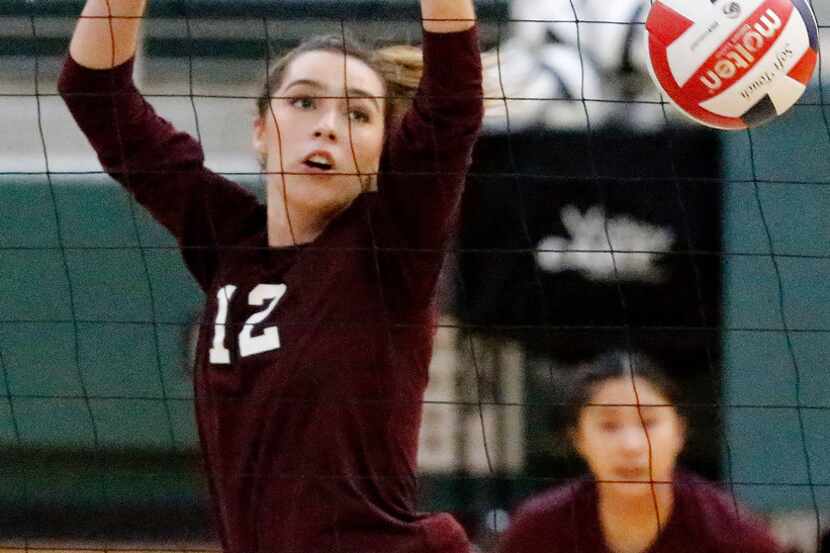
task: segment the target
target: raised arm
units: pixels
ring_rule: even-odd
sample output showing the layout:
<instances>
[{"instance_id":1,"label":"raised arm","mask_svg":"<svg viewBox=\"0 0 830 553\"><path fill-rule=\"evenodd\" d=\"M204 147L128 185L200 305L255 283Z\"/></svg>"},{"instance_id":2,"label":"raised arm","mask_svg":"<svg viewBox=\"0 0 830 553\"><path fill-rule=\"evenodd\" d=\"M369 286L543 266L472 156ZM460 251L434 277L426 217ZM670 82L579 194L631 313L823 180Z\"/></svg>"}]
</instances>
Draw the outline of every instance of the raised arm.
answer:
<instances>
[{"instance_id":1,"label":"raised arm","mask_svg":"<svg viewBox=\"0 0 830 553\"><path fill-rule=\"evenodd\" d=\"M421 0L421 7L424 29L429 32L442 33L457 32L469 29L475 24L475 14L473 0Z\"/></svg>"},{"instance_id":2,"label":"raised arm","mask_svg":"<svg viewBox=\"0 0 830 553\"><path fill-rule=\"evenodd\" d=\"M475 142L479 132L483 115L481 57L472 0L421 0L423 22L423 74L412 104L398 126L392 130L386 148L378 182L379 211L372 222L383 229L375 235L376 243L388 253L382 256L382 275L394 290L388 297L399 299L402 303L394 307L404 309L420 306L432 299L446 248L457 226L460 202Z\"/></svg>"},{"instance_id":3,"label":"raised arm","mask_svg":"<svg viewBox=\"0 0 830 553\"><path fill-rule=\"evenodd\" d=\"M203 288L210 286L218 258L216 253L223 245L235 243L242 219L258 212L259 206L254 196L233 183L205 168L202 147L194 138L178 130L154 111L135 86L132 75L137 36L146 0L87 0L71 42L70 51L58 83L58 88L75 120L95 151L105 171L128 190L179 242L187 265Z\"/></svg>"},{"instance_id":4,"label":"raised arm","mask_svg":"<svg viewBox=\"0 0 830 553\"><path fill-rule=\"evenodd\" d=\"M409 247L430 249L442 246L455 223L456 210L471 159L472 149L479 132L483 115L482 70L473 0L421 0L424 32L423 41L423 74L412 104L389 140L385 170L379 188L387 203L387 208L400 222Z\"/></svg>"},{"instance_id":5,"label":"raised arm","mask_svg":"<svg viewBox=\"0 0 830 553\"><path fill-rule=\"evenodd\" d=\"M69 55L81 66L93 69L109 69L122 64L135 55L138 33L142 16L145 10L146 0L87 0L72 38Z\"/></svg>"}]
</instances>

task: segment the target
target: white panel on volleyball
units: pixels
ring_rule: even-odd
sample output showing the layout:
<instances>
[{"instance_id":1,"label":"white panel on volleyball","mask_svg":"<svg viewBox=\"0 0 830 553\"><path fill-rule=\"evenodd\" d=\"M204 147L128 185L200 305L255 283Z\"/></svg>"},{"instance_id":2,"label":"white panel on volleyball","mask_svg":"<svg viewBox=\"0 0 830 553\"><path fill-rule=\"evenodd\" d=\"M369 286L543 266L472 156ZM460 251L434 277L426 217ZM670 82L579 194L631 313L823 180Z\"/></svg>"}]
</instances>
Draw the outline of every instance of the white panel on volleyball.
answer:
<instances>
[{"instance_id":1,"label":"white panel on volleyball","mask_svg":"<svg viewBox=\"0 0 830 553\"><path fill-rule=\"evenodd\" d=\"M793 44L809 45L806 27L801 17L795 9L775 43L750 71L720 94L700 104L701 107L719 115L730 117L741 117L761 98L774 88L774 92L770 97L778 114L782 113L792 106L805 91L805 85L786 76L806 53L806 48L796 52L791 49Z\"/></svg>"},{"instance_id":2,"label":"white panel on volleyball","mask_svg":"<svg viewBox=\"0 0 830 553\"><path fill-rule=\"evenodd\" d=\"M699 64L704 62L720 48L723 44L745 21L745 17L730 19L723 16L720 10L720 5L724 0L712 6L709 2L690 2L686 0L661 0L664 4L691 19L695 24L665 49L672 74L679 86L683 87L699 68ZM740 4L744 14L750 14L763 4L765 0L745 0Z\"/></svg>"},{"instance_id":3,"label":"white panel on volleyball","mask_svg":"<svg viewBox=\"0 0 830 553\"><path fill-rule=\"evenodd\" d=\"M698 21L710 17L713 11L713 6L708 2L703 1L699 2L686 0L661 0L661 3L684 16L688 19L694 21Z\"/></svg>"}]
</instances>

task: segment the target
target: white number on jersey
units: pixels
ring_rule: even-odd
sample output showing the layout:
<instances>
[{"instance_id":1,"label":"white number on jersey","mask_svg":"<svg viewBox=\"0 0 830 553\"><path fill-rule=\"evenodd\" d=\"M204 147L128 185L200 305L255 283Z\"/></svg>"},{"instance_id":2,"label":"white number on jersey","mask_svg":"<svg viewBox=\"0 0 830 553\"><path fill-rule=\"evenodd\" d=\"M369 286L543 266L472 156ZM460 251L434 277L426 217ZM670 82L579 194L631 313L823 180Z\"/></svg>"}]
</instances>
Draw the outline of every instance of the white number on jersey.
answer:
<instances>
[{"instance_id":1,"label":"white number on jersey","mask_svg":"<svg viewBox=\"0 0 830 553\"><path fill-rule=\"evenodd\" d=\"M230 364L230 353L224 345L226 331L225 327L227 319L229 303L237 288L233 285L227 285L217 291L217 300L218 304L214 330L214 337L212 347L209 354L211 364Z\"/></svg>"},{"instance_id":2,"label":"white number on jersey","mask_svg":"<svg viewBox=\"0 0 830 553\"><path fill-rule=\"evenodd\" d=\"M278 327L272 326L266 327L260 335L252 335L254 326L260 323L268 317L285 294L287 287L283 284L260 284L251 291L248 297L248 305L253 306L261 306L267 303L264 308L251 315L246 321L238 338L240 356L244 357L281 348ZM230 364L230 353L224 344L226 335L225 327L227 320L229 303L237 288L233 285L226 285L217 292L217 300L218 304L214 330L214 338L209 355L211 364Z\"/></svg>"},{"instance_id":3,"label":"white number on jersey","mask_svg":"<svg viewBox=\"0 0 830 553\"><path fill-rule=\"evenodd\" d=\"M277 326L266 327L260 336L252 336L253 327L268 317L286 292L286 285L260 284L250 292L248 300L250 306L262 306L266 300L271 300L265 308L249 317L239 335L239 350L242 357L277 349L281 346Z\"/></svg>"}]
</instances>

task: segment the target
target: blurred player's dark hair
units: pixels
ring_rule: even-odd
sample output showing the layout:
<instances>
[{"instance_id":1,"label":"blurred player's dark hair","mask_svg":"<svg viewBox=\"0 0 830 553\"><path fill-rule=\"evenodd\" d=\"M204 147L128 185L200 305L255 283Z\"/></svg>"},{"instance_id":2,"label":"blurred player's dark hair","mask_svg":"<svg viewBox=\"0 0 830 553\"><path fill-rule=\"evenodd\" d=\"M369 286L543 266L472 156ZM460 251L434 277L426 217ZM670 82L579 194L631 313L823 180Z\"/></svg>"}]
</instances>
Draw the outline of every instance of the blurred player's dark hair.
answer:
<instances>
[{"instance_id":1,"label":"blurred player's dark hair","mask_svg":"<svg viewBox=\"0 0 830 553\"><path fill-rule=\"evenodd\" d=\"M565 418L566 428L573 429L577 425L581 411L588 404L597 386L608 380L637 377L645 380L655 387L677 411L680 416L684 416L682 396L679 386L668 377L660 365L644 353L637 351L614 350L604 353L592 360L579 366L573 375L566 389L566 399Z\"/></svg>"}]
</instances>

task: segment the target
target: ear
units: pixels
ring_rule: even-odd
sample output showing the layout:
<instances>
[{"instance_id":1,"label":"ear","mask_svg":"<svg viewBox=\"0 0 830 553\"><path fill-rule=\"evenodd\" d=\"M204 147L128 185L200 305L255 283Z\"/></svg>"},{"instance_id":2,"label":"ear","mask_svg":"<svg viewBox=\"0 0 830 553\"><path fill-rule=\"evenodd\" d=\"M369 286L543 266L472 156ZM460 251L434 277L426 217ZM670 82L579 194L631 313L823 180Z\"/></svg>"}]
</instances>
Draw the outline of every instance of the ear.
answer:
<instances>
[{"instance_id":1,"label":"ear","mask_svg":"<svg viewBox=\"0 0 830 553\"><path fill-rule=\"evenodd\" d=\"M685 447L688 433L688 428L686 419L683 416L677 415L677 419L676 424L677 425L676 440L677 454L680 454Z\"/></svg>"},{"instance_id":2,"label":"ear","mask_svg":"<svg viewBox=\"0 0 830 553\"><path fill-rule=\"evenodd\" d=\"M261 158L267 154L266 125L263 117L256 117L253 124L252 144L255 151L258 155Z\"/></svg>"},{"instance_id":3,"label":"ear","mask_svg":"<svg viewBox=\"0 0 830 553\"><path fill-rule=\"evenodd\" d=\"M566 439L570 444L573 449L579 456L584 458L583 449L582 439L581 434L576 426L567 429L566 434Z\"/></svg>"}]
</instances>

